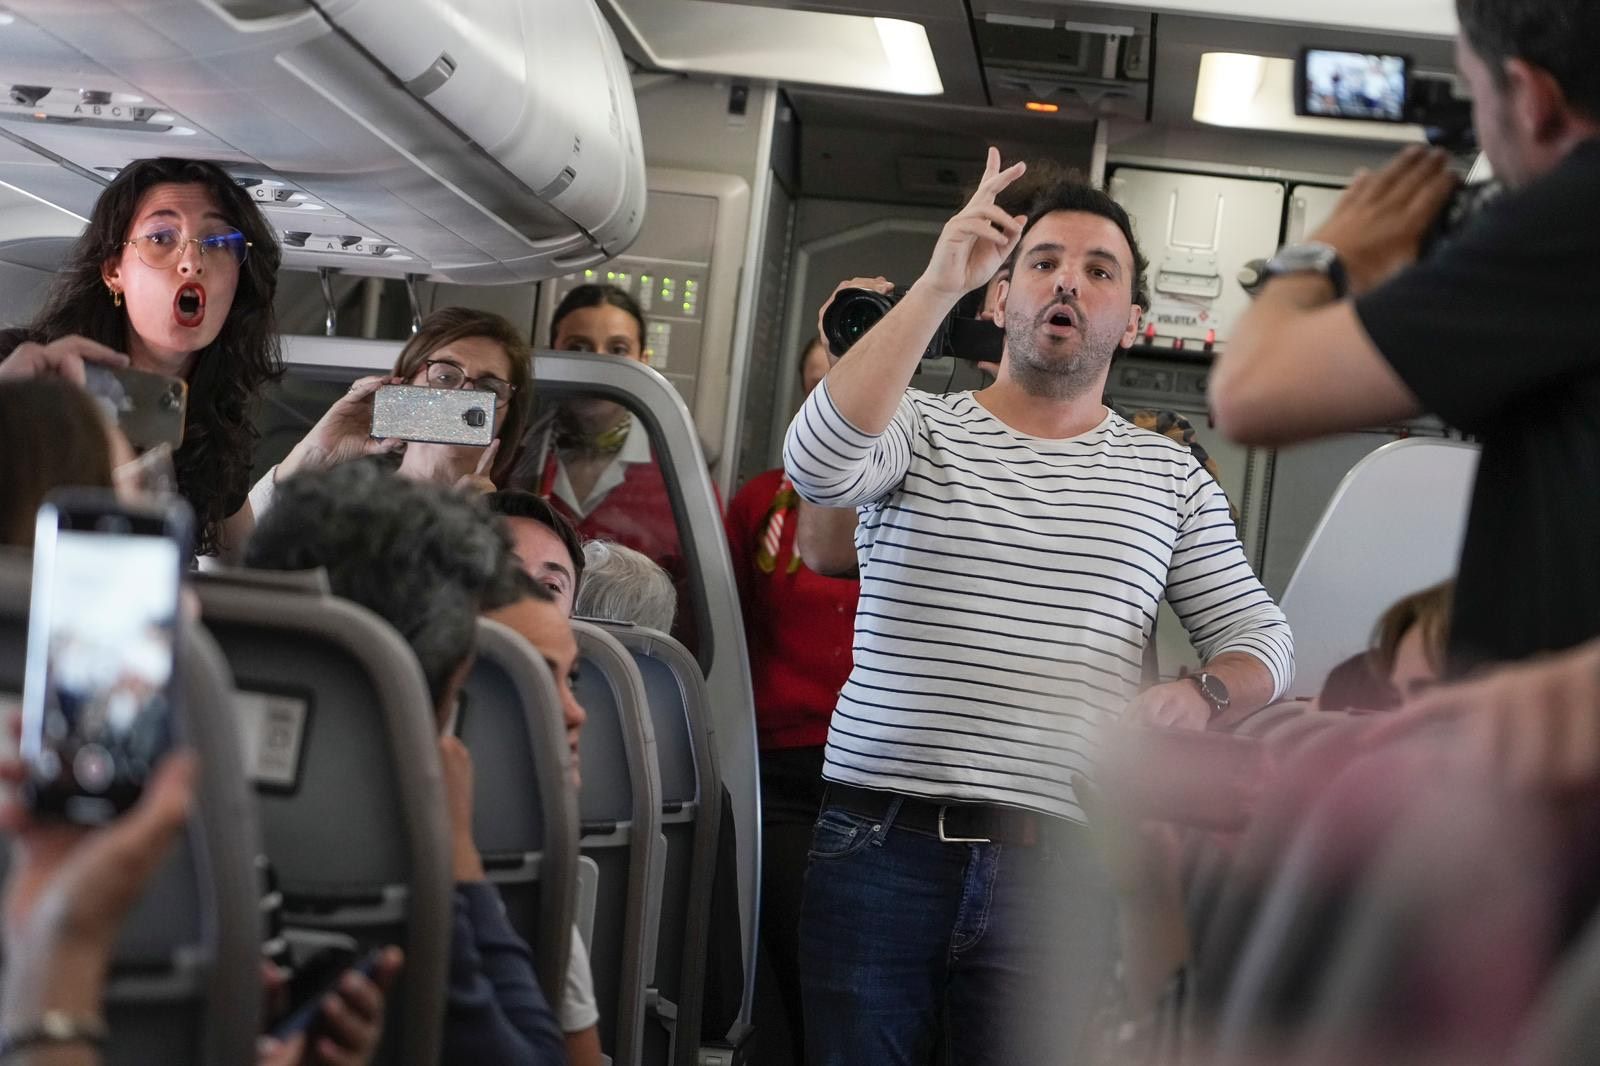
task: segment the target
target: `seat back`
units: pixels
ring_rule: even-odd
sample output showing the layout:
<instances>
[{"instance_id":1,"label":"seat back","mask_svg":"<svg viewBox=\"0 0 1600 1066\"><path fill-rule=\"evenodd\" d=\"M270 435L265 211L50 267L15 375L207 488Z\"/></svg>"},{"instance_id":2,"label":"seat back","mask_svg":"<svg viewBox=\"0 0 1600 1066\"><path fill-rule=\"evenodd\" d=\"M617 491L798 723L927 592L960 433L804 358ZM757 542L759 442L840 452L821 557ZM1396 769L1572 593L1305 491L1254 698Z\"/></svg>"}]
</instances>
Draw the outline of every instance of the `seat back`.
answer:
<instances>
[{"instance_id":1,"label":"seat back","mask_svg":"<svg viewBox=\"0 0 1600 1066\"><path fill-rule=\"evenodd\" d=\"M667 843L659 935L654 976L655 1007L645 1033L645 1062L693 1066L698 1056L711 901L721 809L721 783L704 678L699 666L681 643L660 632L624 624L607 623L602 626L629 652L640 674L654 731L662 786L662 830Z\"/></svg>"},{"instance_id":2,"label":"seat back","mask_svg":"<svg viewBox=\"0 0 1600 1066\"><path fill-rule=\"evenodd\" d=\"M575 694L588 715L580 744L582 783L579 796L580 850L599 867L590 954L603 1049L618 1066L641 1066L647 988L653 976L665 850L661 835L661 779L654 732L642 679L630 653L599 627L580 621L573 623L580 653L580 672Z\"/></svg>"},{"instance_id":3,"label":"seat back","mask_svg":"<svg viewBox=\"0 0 1600 1066\"><path fill-rule=\"evenodd\" d=\"M560 703L548 666L520 635L495 621L479 620L476 662L465 684L465 702L455 730L471 752L474 768L474 838L490 881L497 886L513 928L533 947L538 978L552 1004L559 1001L567 967L575 905L578 850L577 798L569 783L567 747Z\"/></svg>"},{"instance_id":4,"label":"seat back","mask_svg":"<svg viewBox=\"0 0 1600 1066\"><path fill-rule=\"evenodd\" d=\"M180 741L199 755L194 801L187 827L173 853L157 871L124 924L115 949L104 996L111 1035L106 1056L108 1063L196 1063L252 1061L261 1008L259 888L255 860L261 848L253 801L244 773L236 722L229 712L234 690L225 660L203 627L185 623L179 636L179 673L182 697L176 728ZM23 683L31 568L27 553L0 555L0 693L20 694ZM0 848L0 878L10 850Z\"/></svg>"},{"instance_id":5,"label":"seat back","mask_svg":"<svg viewBox=\"0 0 1600 1066\"><path fill-rule=\"evenodd\" d=\"M435 1066L439 1052L452 922L450 843L432 706L419 664L400 635L370 611L287 578L279 582L214 575L196 580L206 623L225 651L237 682L242 725L256 789L266 853L283 896L282 918L289 926L334 931L353 937L363 948L393 943L404 948L407 963L389 1001L387 1034L378 1061Z\"/></svg>"},{"instance_id":6,"label":"seat back","mask_svg":"<svg viewBox=\"0 0 1600 1066\"><path fill-rule=\"evenodd\" d=\"M1406 595L1447 578L1456 571L1478 459L1477 446L1429 438L1414 438L1386 444L1356 464L1340 484L1312 535L1282 597L1281 606L1294 633L1296 668L1291 695L1316 695L1333 666L1367 647L1376 621L1389 605Z\"/></svg>"}]
</instances>

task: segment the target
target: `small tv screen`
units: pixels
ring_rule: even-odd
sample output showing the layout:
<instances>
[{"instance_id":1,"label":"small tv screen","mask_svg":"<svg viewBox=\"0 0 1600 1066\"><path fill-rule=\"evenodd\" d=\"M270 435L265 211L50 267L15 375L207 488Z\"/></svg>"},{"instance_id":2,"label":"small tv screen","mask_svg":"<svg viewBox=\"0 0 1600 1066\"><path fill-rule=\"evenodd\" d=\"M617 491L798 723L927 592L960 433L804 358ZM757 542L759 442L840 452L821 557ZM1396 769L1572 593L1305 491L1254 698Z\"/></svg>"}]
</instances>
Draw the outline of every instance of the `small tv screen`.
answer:
<instances>
[{"instance_id":1,"label":"small tv screen","mask_svg":"<svg viewBox=\"0 0 1600 1066\"><path fill-rule=\"evenodd\" d=\"M1307 48L1302 51L1298 65L1300 92L1296 110L1300 115L1331 118L1399 123L1405 122L1410 62L1406 56L1343 51L1318 48Z\"/></svg>"}]
</instances>

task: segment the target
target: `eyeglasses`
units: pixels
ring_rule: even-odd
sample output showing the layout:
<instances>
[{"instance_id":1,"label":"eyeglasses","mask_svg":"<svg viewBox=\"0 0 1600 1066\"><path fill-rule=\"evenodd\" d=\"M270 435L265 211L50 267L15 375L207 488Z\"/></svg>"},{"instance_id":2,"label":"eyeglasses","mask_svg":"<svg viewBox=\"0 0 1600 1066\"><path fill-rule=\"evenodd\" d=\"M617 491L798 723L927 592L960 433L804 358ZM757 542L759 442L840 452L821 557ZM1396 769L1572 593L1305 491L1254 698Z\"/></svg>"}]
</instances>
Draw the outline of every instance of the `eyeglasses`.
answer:
<instances>
[{"instance_id":1,"label":"eyeglasses","mask_svg":"<svg viewBox=\"0 0 1600 1066\"><path fill-rule=\"evenodd\" d=\"M447 360L426 360L426 383L428 387L447 390L479 390L492 393L500 405L508 403L518 387L493 375L484 375L476 378L468 377L464 368L455 362Z\"/></svg>"},{"instance_id":2,"label":"eyeglasses","mask_svg":"<svg viewBox=\"0 0 1600 1066\"><path fill-rule=\"evenodd\" d=\"M196 245L202 258L220 253L242 266L252 245L238 229L231 229L202 238L184 238L176 228L161 228L123 243L133 246L140 261L152 269L172 269L178 264L187 245L191 243Z\"/></svg>"}]
</instances>

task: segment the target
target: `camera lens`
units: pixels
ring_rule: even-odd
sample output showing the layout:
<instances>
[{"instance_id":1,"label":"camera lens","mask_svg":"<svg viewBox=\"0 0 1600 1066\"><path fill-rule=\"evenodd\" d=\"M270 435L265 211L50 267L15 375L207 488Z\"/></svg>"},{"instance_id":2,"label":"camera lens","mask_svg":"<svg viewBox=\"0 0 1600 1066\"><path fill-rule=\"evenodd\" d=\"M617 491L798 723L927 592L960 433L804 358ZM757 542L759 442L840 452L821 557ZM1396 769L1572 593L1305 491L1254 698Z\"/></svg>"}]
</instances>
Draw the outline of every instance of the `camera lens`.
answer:
<instances>
[{"instance_id":1,"label":"camera lens","mask_svg":"<svg viewBox=\"0 0 1600 1066\"><path fill-rule=\"evenodd\" d=\"M887 296L867 289L846 289L839 293L824 313L822 327L832 354L841 356L875 325L879 322L899 298L899 291Z\"/></svg>"}]
</instances>

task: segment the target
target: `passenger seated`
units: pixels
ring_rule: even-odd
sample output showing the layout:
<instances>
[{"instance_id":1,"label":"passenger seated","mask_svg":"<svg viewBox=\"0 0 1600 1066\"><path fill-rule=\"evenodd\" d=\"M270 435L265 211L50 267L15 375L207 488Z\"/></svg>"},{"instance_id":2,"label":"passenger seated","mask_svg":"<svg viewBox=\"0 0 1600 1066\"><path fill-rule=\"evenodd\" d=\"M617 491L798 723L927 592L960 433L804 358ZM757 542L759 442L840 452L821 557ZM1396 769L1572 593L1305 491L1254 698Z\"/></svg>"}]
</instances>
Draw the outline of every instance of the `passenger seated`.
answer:
<instances>
[{"instance_id":1,"label":"passenger seated","mask_svg":"<svg viewBox=\"0 0 1600 1066\"><path fill-rule=\"evenodd\" d=\"M489 509L500 516L512 539L514 560L528 576L554 596L564 615L572 615L574 598L582 580L585 561L581 537L571 523L545 498L520 490L500 490L486 497Z\"/></svg>"},{"instance_id":2,"label":"passenger seated","mask_svg":"<svg viewBox=\"0 0 1600 1066\"><path fill-rule=\"evenodd\" d=\"M391 374L361 378L334 404L282 462L267 471L250 493L257 516L270 508L275 485L301 470L324 468L370 454L400 455L397 470L404 477L491 492L512 468L516 443L523 433L534 401L530 346L512 324L494 313L462 307L446 307L429 314L399 353ZM495 441L487 448L376 439L370 436L375 391L390 383L449 390L468 389L489 392L495 397Z\"/></svg>"},{"instance_id":3,"label":"passenger seated","mask_svg":"<svg viewBox=\"0 0 1600 1066\"><path fill-rule=\"evenodd\" d=\"M247 545L246 565L273 570L325 569L332 591L379 614L406 639L422 667L440 725L451 717L472 662L478 614L518 598L508 538L480 504L439 485L389 475L371 459L287 479L277 487L275 504ZM438 742L454 850L455 910L442 1062L563 1063L564 1049L553 1015L536 981L531 953L508 925L497 891L488 883L472 835L472 762L466 749L454 735L443 735Z\"/></svg>"},{"instance_id":4,"label":"passenger seated","mask_svg":"<svg viewBox=\"0 0 1600 1066\"><path fill-rule=\"evenodd\" d=\"M572 789L576 790L580 783L579 740L586 715L571 689L578 669L578 647L568 617L568 610L541 585L534 584L521 600L488 613L488 617L514 630L533 647L550 669L561 704L565 726ZM594 993L592 970L586 946L575 924L572 931L568 966L558 1013L565 1041L569 1066L599 1066L603 1059L598 1027L599 1013Z\"/></svg>"},{"instance_id":5,"label":"passenger seated","mask_svg":"<svg viewBox=\"0 0 1600 1066\"><path fill-rule=\"evenodd\" d=\"M0 381L0 543L26 548L33 546L36 513L48 492L60 486L111 488L113 435L93 400L82 389L63 380L41 379Z\"/></svg>"},{"instance_id":6,"label":"passenger seated","mask_svg":"<svg viewBox=\"0 0 1600 1066\"><path fill-rule=\"evenodd\" d=\"M671 574L681 600L687 595L688 568L663 473L646 428L620 402L598 397L584 397L540 412L530 431L510 484L549 498L585 539L606 538L643 553ZM552 318L548 343L555 350L616 355L648 365L647 326L642 310L630 295L613 285L578 285L563 298ZM692 615L687 611L675 636L693 645Z\"/></svg>"},{"instance_id":7,"label":"passenger seated","mask_svg":"<svg viewBox=\"0 0 1600 1066\"><path fill-rule=\"evenodd\" d=\"M620 544L604 540L591 540L584 544L585 576L575 606L575 613L581 617L625 622L666 633L672 630L677 608L677 592L668 573L641 553Z\"/></svg>"},{"instance_id":8,"label":"passenger seated","mask_svg":"<svg viewBox=\"0 0 1600 1066\"><path fill-rule=\"evenodd\" d=\"M249 476L256 433L248 413L262 386L283 370L272 309L281 254L272 231L251 198L224 170L210 162L164 158L136 161L124 167L98 197L87 226L52 285L46 304L30 324L0 337L0 378L54 373L82 385L85 363L128 367L184 379L189 387L184 441L174 454L178 488L195 512L198 555L235 555L250 529Z\"/></svg>"},{"instance_id":9,"label":"passenger seated","mask_svg":"<svg viewBox=\"0 0 1600 1066\"><path fill-rule=\"evenodd\" d=\"M1358 712L1389 711L1441 681L1446 663L1452 583L1447 581L1407 596L1390 606L1378 620L1371 647L1332 668L1316 700L1317 710Z\"/></svg>"}]
</instances>

